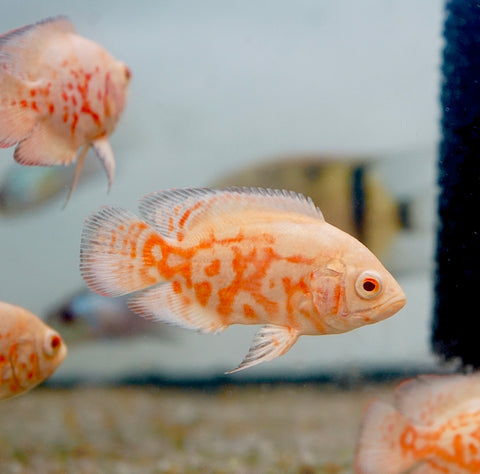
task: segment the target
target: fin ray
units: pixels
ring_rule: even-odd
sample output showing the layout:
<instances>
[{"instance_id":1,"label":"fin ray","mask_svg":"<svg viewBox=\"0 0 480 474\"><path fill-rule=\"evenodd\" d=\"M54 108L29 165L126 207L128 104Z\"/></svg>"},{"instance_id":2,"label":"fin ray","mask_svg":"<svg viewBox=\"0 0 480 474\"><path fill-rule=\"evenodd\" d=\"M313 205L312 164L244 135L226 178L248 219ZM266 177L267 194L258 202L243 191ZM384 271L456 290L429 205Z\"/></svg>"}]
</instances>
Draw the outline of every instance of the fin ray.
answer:
<instances>
[{"instance_id":1,"label":"fin ray","mask_svg":"<svg viewBox=\"0 0 480 474\"><path fill-rule=\"evenodd\" d=\"M31 107L22 107L19 102L18 96L25 96L27 87L19 79L5 72L0 72L0 88L1 92L0 101L0 148L8 148L14 145L28 135L34 127L38 118L36 113Z\"/></svg>"},{"instance_id":2,"label":"fin ray","mask_svg":"<svg viewBox=\"0 0 480 474\"><path fill-rule=\"evenodd\" d=\"M158 234L150 227L130 212L121 208L105 206L88 217L83 226L81 241L80 268L83 277L88 287L96 293L106 296L117 296L146 288L165 281L154 264L146 264L143 257L143 247L147 239L161 240Z\"/></svg>"},{"instance_id":3,"label":"fin ray","mask_svg":"<svg viewBox=\"0 0 480 474\"><path fill-rule=\"evenodd\" d=\"M65 208L69 201L77 185L84 163L89 147L87 143L83 148L78 158L72 183L65 202L63 208Z\"/></svg>"},{"instance_id":4,"label":"fin ray","mask_svg":"<svg viewBox=\"0 0 480 474\"><path fill-rule=\"evenodd\" d=\"M298 331L294 329L281 326L269 325L265 325L256 334L252 345L248 353L238 367L224 373L229 374L254 366L263 362L271 360L286 353L295 343L300 335Z\"/></svg>"},{"instance_id":5,"label":"fin ray","mask_svg":"<svg viewBox=\"0 0 480 474\"><path fill-rule=\"evenodd\" d=\"M108 183L108 190L109 192L113 183L115 170L115 161L114 154L108 139L105 137L97 139L92 142L92 146L100 160L104 168L107 175Z\"/></svg>"},{"instance_id":6,"label":"fin ray","mask_svg":"<svg viewBox=\"0 0 480 474\"><path fill-rule=\"evenodd\" d=\"M262 211L270 213L275 212L289 213L292 221L304 221L309 218L324 221L323 215L310 198L291 191L256 188L232 188L219 190L208 188L198 188L176 189L148 194L142 198L139 205L141 217L165 236L174 237L176 233L185 231L192 232L197 224L202 224L214 217L221 217L224 222L238 222L239 214L245 210L256 211L261 215ZM250 215L249 219L250 223L254 217Z\"/></svg>"},{"instance_id":7,"label":"fin ray","mask_svg":"<svg viewBox=\"0 0 480 474\"><path fill-rule=\"evenodd\" d=\"M35 67L38 59L46 48L45 45L59 34L71 33L75 33L75 28L68 18L64 16L57 16L44 19L36 23L30 24L10 31L0 36L0 70L4 70L13 75L22 79L28 79L30 68Z\"/></svg>"},{"instance_id":8,"label":"fin ray","mask_svg":"<svg viewBox=\"0 0 480 474\"><path fill-rule=\"evenodd\" d=\"M406 471L417 463L412 454L403 454L400 442L401 433L408 425L408 420L393 407L385 402L374 400L368 405L363 417L362 428L355 458L355 472L364 473L396 474Z\"/></svg>"},{"instance_id":9,"label":"fin ray","mask_svg":"<svg viewBox=\"0 0 480 474\"><path fill-rule=\"evenodd\" d=\"M439 413L443 413L449 409L453 409L461 403L469 398L480 397L480 374L471 374L467 375L457 374L455 375L423 375L400 384L395 391L395 406L400 412L414 423L423 425L433 423Z\"/></svg>"},{"instance_id":10,"label":"fin ray","mask_svg":"<svg viewBox=\"0 0 480 474\"><path fill-rule=\"evenodd\" d=\"M129 308L134 312L148 319L189 329L191 329L205 333L218 332L226 328L215 314L210 313L205 309L191 301L183 295L175 292L173 283L169 282L160 285L156 287L144 290L129 299Z\"/></svg>"},{"instance_id":11,"label":"fin ray","mask_svg":"<svg viewBox=\"0 0 480 474\"><path fill-rule=\"evenodd\" d=\"M60 135L55 133L49 128L45 122L38 122L31 131L17 146L14 153L14 158L17 163L28 166L40 166L67 165L73 162L76 158L77 152L77 148Z\"/></svg>"}]
</instances>

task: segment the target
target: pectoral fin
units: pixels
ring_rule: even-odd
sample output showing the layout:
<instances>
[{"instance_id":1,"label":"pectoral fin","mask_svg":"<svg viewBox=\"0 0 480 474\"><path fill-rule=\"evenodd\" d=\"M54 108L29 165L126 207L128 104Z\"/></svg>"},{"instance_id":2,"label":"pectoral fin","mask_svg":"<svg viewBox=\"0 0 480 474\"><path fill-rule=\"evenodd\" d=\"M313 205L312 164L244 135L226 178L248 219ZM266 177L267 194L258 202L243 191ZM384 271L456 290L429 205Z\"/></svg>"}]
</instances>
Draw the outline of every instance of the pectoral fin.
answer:
<instances>
[{"instance_id":1,"label":"pectoral fin","mask_svg":"<svg viewBox=\"0 0 480 474\"><path fill-rule=\"evenodd\" d=\"M115 169L115 161L113 152L108 139L104 137L105 138L98 138L92 142L92 146L100 160L104 168L107 175L108 181L108 189L109 191L113 182Z\"/></svg>"},{"instance_id":2,"label":"pectoral fin","mask_svg":"<svg viewBox=\"0 0 480 474\"><path fill-rule=\"evenodd\" d=\"M63 207L64 209L68 203L73 192L77 185L84 163L86 155L88 151L90 145L86 144L83 148L78 159L72 184L71 185L70 189Z\"/></svg>"},{"instance_id":3,"label":"pectoral fin","mask_svg":"<svg viewBox=\"0 0 480 474\"><path fill-rule=\"evenodd\" d=\"M298 330L282 326L266 325L259 330L255 336L253 343L248 353L239 366L235 369L226 372L226 374L230 374L256 365L273 359L286 353L295 343L300 335Z\"/></svg>"}]
</instances>

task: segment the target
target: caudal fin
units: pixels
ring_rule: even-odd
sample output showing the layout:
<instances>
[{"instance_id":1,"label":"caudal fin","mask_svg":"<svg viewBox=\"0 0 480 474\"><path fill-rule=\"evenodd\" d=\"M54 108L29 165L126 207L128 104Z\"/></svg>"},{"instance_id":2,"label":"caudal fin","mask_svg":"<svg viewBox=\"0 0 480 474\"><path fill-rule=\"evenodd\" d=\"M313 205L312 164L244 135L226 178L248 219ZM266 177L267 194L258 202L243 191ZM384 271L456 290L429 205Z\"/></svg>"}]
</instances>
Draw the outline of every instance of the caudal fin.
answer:
<instances>
[{"instance_id":1,"label":"caudal fin","mask_svg":"<svg viewBox=\"0 0 480 474\"><path fill-rule=\"evenodd\" d=\"M146 288L164 281L158 270L155 262L161 257L162 237L147 224L128 211L120 208L106 206L91 215L85 222L82 232L80 262L80 269L87 286L96 293L106 296L117 296Z\"/></svg>"},{"instance_id":2,"label":"caudal fin","mask_svg":"<svg viewBox=\"0 0 480 474\"><path fill-rule=\"evenodd\" d=\"M412 454L402 452L401 437L409 425L409 421L390 405L374 399L368 406L363 418L362 429L355 459L355 474L400 474L413 466L416 461Z\"/></svg>"}]
</instances>

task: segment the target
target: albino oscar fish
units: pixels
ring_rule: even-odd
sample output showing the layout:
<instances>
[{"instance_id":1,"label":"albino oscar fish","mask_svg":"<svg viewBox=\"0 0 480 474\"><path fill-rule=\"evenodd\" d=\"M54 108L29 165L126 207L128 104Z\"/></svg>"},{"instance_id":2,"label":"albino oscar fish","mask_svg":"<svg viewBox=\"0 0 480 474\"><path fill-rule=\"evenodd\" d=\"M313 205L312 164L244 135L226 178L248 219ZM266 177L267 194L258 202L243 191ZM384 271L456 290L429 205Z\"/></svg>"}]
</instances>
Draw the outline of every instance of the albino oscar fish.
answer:
<instances>
[{"instance_id":1,"label":"albino oscar fish","mask_svg":"<svg viewBox=\"0 0 480 474\"><path fill-rule=\"evenodd\" d=\"M405 305L405 296L398 283L367 248L353 237L325 222L320 211L308 197L288 191L254 188L232 188L221 190L206 188L192 188L153 193L140 200L140 213L144 220L121 208L108 206L100 209L85 221L82 235L80 268L86 284L92 291L107 296L117 296L143 290L130 298L129 305L133 311L148 318L204 332L218 332L233 324L263 324L247 356L234 372L275 358L287 352L301 335L341 333L382 320L394 314Z\"/></svg>"},{"instance_id":2,"label":"albino oscar fish","mask_svg":"<svg viewBox=\"0 0 480 474\"><path fill-rule=\"evenodd\" d=\"M92 146L105 168L110 186L113 181L115 160L108 138L113 131L125 106L128 86L131 75L129 68L123 63L116 60L100 45L77 34L71 22L65 16L48 19L10 31L0 36L0 148L7 148L18 144L14 153L15 161L23 165L32 166L68 165L76 160L79 148L83 147L78 157L77 169L70 192L75 188L88 149Z\"/></svg>"},{"instance_id":3,"label":"albino oscar fish","mask_svg":"<svg viewBox=\"0 0 480 474\"><path fill-rule=\"evenodd\" d=\"M362 430L356 454L355 473L362 474L399 474L403 473L428 474L453 474L480 473L480 373L466 375L427 375L402 383L396 388L393 406L378 400L371 401L364 416Z\"/></svg>"},{"instance_id":4,"label":"albino oscar fish","mask_svg":"<svg viewBox=\"0 0 480 474\"><path fill-rule=\"evenodd\" d=\"M67 347L59 334L45 324L36 316L24 308L0 301L0 399L10 398L29 390L52 375L63 361L67 354Z\"/></svg>"}]
</instances>

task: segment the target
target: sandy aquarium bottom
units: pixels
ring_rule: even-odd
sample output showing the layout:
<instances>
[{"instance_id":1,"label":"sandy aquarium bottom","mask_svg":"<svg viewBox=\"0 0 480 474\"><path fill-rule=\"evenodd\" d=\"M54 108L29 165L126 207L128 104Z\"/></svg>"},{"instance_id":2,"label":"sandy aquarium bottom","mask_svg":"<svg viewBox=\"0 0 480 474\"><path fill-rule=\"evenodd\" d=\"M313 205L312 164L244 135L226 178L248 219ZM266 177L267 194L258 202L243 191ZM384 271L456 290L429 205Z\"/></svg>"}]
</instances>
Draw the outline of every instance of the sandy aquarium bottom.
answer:
<instances>
[{"instance_id":1,"label":"sandy aquarium bottom","mask_svg":"<svg viewBox=\"0 0 480 474\"><path fill-rule=\"evenodd\" d=\"M257 473L332 474L353 472L353 458L363 410L370 398L389 394L395 385L389 383L341 388L332 384L264 385L260 384L223 386L214 389L142 387L122 387L59 389L40 387L25 396L0 403L0 473L167 473L171 474L196 473Z\"/></svg>"}]
</instances>

